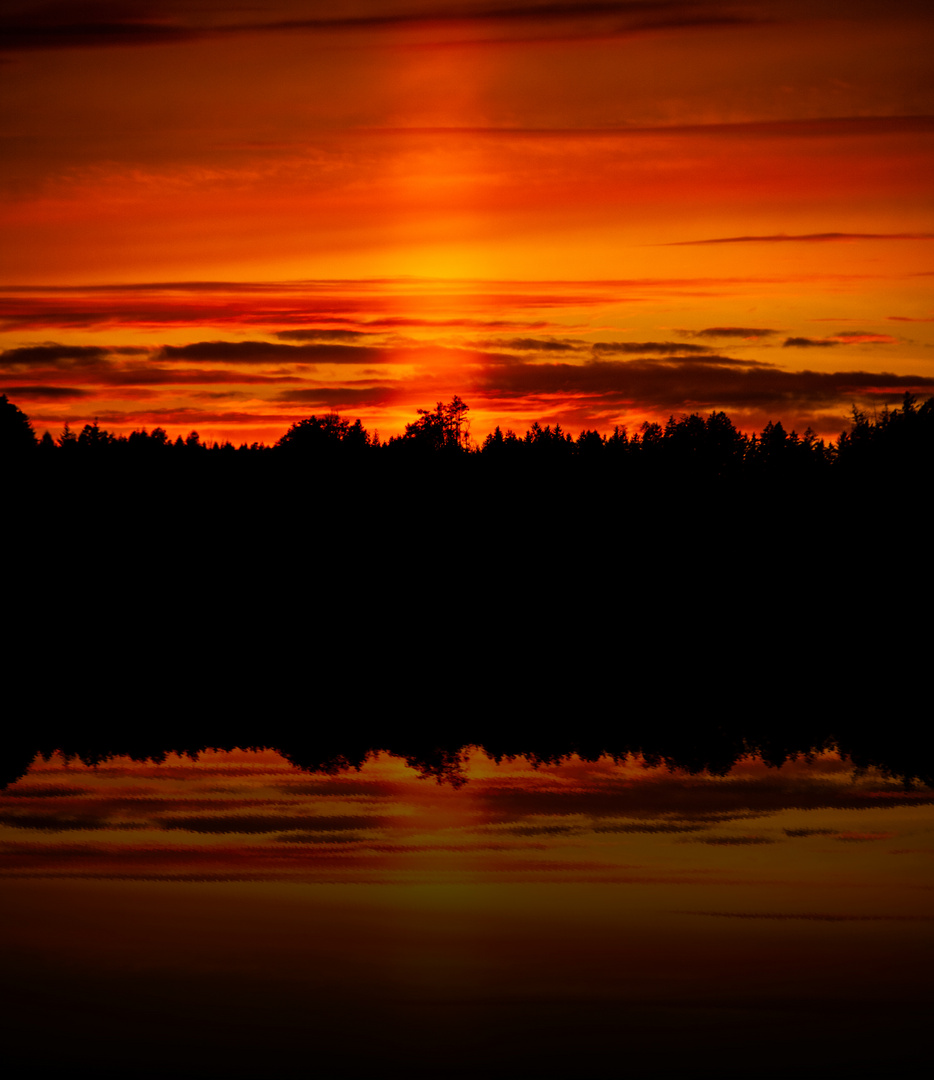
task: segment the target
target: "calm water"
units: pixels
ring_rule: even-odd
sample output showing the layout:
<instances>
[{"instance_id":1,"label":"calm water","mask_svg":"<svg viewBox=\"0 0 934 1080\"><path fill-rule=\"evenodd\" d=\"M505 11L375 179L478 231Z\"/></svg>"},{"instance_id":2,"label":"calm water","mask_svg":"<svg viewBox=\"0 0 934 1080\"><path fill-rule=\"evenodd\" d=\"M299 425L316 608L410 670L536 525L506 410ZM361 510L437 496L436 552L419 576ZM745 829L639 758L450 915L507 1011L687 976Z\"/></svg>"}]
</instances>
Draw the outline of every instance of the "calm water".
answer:
<instances>
[{"instance_id":1,"label":"calm water","mask_svg":"<svg viewBox=\"0 0 934 1080\"><path fill-rule=\"evenodd\" d=\"M722 777L645 767L640 759L533 766L525 758L496 763L477 750L442 784L384 753L336 776L304 772L273 751L233 751L142 763L115 757L95 767L38 758L25 776L0 792L0 859L7 1035L14 1077L82 1075L148 1077L577 1076L866 1076L918 1070L926 1059L934 928L934 792L853 767L828 753L773 769L750 757Z\"/></svg>"}]
</instances>

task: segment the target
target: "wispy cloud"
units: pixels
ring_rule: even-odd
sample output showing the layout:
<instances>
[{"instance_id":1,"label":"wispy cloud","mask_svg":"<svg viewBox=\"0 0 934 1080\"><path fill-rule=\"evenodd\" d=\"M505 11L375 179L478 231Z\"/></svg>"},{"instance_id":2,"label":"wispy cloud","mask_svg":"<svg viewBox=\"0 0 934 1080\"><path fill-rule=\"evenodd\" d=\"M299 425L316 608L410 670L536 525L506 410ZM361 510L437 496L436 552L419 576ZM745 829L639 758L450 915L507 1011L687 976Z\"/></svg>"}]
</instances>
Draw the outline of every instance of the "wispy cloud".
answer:
<instances>
[{"instance_id":1,"label":"wispy cloud","mask_svg":"<svg viewBox=\"0 0 934 1080\"><path fill-rule=\"evenodd\" d=\"M241 341L235 342L215 341L179 346L165 346L154 355L155 360L236 363L248 364L294 362L333 364L382 364L393 361L394 355L391 350L377 347L341 344L332 342L300 344L295 345L260 341Z\"/></svg>"},{"instance_id":2,"label":"wispy cloud","mask_svg":"<svg viewBox=\"0 0 934 1080\"><path fill-rule=\"evenodd\" d=\"M49 4L8 13L0 25L0 41L3 52L114 47L141 45L170 45L202 39L208 36L208 31L163 18L147 4L135 5L110 2L104 5L87 5Z\"/></svg>"},{"instance_id":3,"label":"wispy cloud","mask_svg":"<svg viewBox=\"0 0 934 1080\"><path fill-rule=\"evenodd\" d=\"M423 139L481 139L498 140L513 144L533 143L610 143L614 141L691 139L702 140L772 141L871 138L902 135L930 135L934 130L934 116L908 116L854 117L821 117L816 119L760 120L735 121L730 123L644 124L607 125L596 127L577 125L572 127L488 125L373 125L357 127L353 132L359 136ZM672 242L655 246L675 246L679 243L728 243L733 241L717 238L710 240ZM932 233L894 233L893 237L930 239ZM868 233L868 237L884 237L884 233ZM844 238L848 233L830 233Z\"/></svg>"},{"instance_id":4,"label":"wispy cloud","mask_svg":"<svg viewBox=\"0 0 934 1080\"><path fill-rule=\"evenodd\" d=\"M373 336L372 332L350 329L336 329L315 328L309 329L290 330L277 332L272 336L284 341L350 344L358 343L362 340Z\"/></svg>"},{"instance_id":5,"label":"wispy cloud","mask_svg":"<svg viewBox=\"0 0 934 1080\"><path fill-rule=\"evenodd\" d=\"M806 348L823 348L837 346L843 343L834 339L814 339L803 337L789 337L783 343L783 347Z\"/></svg>"},{"instance_id":6,"label":"wispy cloud","mask_svg":"<svg viewBox=\"0 0 934 1080\"><path fill-rule=\"evenodd\" d=\"M695 331L686 330L680 332L686 336L719 339L732 339L753 340L778 334L780 331L774 329L731 326L722 326L706 328Z\"/></svg>"},{"instance_id":7,"label":"wispy cloud","mask_svg":"<svg viewBox=\"0 0 934 1080\"><path fill-rule=\"evenodd\" d=\"M534 338L494 338L471 341L465 344L481 348L503 349L524 352L566 352L578 350L584 347L588 347L589 343L578 339Z\"/></svg>"},{"instance_id":8,"label":"wispy cloud","mask_svg":"<svg viewBox=\"0 0 934 1080\"><path fill-rule=\"evenodd\" d=\"M110 350L100 346L82 346L51 343L48 344L7 349L0 353L0 368L15 368L37 366L59 365L64 362L70 365L95 363L103 359L109 354Z\"/></svg>"},{"instance_id":9,"label":"wispy cloud","mask_svg":"<svg viewBox=\"0 0 934 1080\"><path fill-rule=\"evenodd\" d=\"M835 335L836 339L844 344L898 344L899 339L891 335L868 332L863 332L856 331L852 332L846 332Z\"/></svg>"},{"instance_id":10,"label":"wispy cloud","mask_svg":"<svg viewBox=\"0 0 934 1080\"><path fill-rule=\"evenodd\" d=\"M274 6L267 20L228 21L221 17L198 23L192 17L144 3L138 5L111 1L105 5L77 5L51 4L8 14L2 25L4 51L49 50L173 45L225 37L271 33L338 34L409 30L430 34L419 43L475 44L502 41L521 42L629 35L637 33L738 27L763 24L763 16L743 13L711 3L700 7L689 0L611 0L576 3L548 2L526 5L465 3L447 8L408 6L394 10L387 4L374 11L303 18L277 18Z\"/></svg>"},{"instance_id":11,"label":"wispy cloud","mask_svg":"<svg viewBox=\"0 0 934 1080\"><path fill-rule=\"evenodd\" d=\"M827 232L821 233L792 235L788 234L752 235L711 238L673 242L660 246L686 246L749 243L832 243L836 242L912 240L934 240L934 233L921 232L913 233L859 233Z\"/></svg>"},{"instance_id":12,"label":"wispy cloud","mask_svg":"<svg viewBox=\"0 0 934 1080\"><path fill-rule=\"evenodd\" d=\"M819 339L803 337L788 337L783 343L783 347L808 348L819 348L858 344L890 345L898 343L898 338L891 335L868 332L846 332Z\"/></svg>"},{"instance_id":13,"label":"wispy cloud","mask_svg":"<svg viewBox=\"0 0 934 1080\"><path fill-rule=\"evenodd\" d=\"M707 346L692 344L665 342L600 342L593 345L593 353L600 355L620 354L641 355L683 356L691 354L708 354L713 353L713 349Z\"/></svg>"},{"instance_id":14,"label":"wispy cloud","mask_svg":"<svg viewBox=\"0 0 934 1080\"><path fill-rule=\"evenodd\" d=\"M672 138L676 137L750 140L825 139L911 134L929 134L934 131L934 115L886 115L882 116L832 116L810 119L758 120L737 122L603 126L599 127L463 126L396 126L364 127L356 129L359 134L440 138L461 138L466 137L513 140L630 140L636 138Z\"/></svg>"},{"instance_id":15,"label":"wispy cloud","mask_svg":"<svg viewBox=\"0 0 934 1080\"><path fill-rule=\"evenodd\" d=\"M3 393L25 401L57 401L76 400L96 396L94 391L71 387L45 386L18 386L12 385L3 387Z\"/></svg>"},{"instance_id":16,"label":"wispy cloud","mask_svg":"<svg viewBox=\"0 0 934 1080\"><path fill-rule=\"evenodd\" d=\"M570 363L491 365L485 369L480 383L485 392L517 399L530 399L543 395L567 396L580 405L583 397L593 409L600 403L618 408L645 410L652 413L714 409L735 410L771 410L780 416L791 410L800 412L831 407L844 411L855 397L897 402L906 390L922 392L934 390L934 376L911 376L860 371L825 372L785 370L774 366L736 361L728 357L687 357L657 360L601 361L580 365Z\"/></svg>"},{"instance_id":17,"label":"wispy cloud","mask_svg":"<svg viewBox=\"0 0 934 1080\"><path fill-rule=\"evenodd\" d=\"M0 287L0 328L10 332L42 330L128 327L151 329L190 326L313 330L344 329L365 333L414 328L525 332L551 329L552 324L541 312L625 302L618 294L621 288L667 289L681 287L678 282L517 282L381 279L369 281L179 282L85 287ZM503 310L519 310L519 317L503 318Z\"/></svg>"}]
</instances>

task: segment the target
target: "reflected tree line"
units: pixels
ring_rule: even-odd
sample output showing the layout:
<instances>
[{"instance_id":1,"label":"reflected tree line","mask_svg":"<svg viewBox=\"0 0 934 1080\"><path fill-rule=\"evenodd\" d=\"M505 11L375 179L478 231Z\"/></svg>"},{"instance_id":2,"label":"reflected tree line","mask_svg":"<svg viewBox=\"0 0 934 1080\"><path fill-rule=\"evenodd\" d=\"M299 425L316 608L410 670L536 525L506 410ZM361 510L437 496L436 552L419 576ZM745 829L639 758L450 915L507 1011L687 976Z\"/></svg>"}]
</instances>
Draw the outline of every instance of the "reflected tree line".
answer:
<instances>
[{"instance_id":1,"label":"reflected tree line","mask_svg":"<svg viewBox=\"0 0 934 1080\"><path fill-rule=\"evenodd\" d=\"M79 463L89 470L93 464L136 465L193 465L208 460L232 466L252 462L325 466L333 470L367 461L447 462L482 463L507 471L516 467L552 471L602 471L608 467L639 475L670 474L690 478L788 477L800 481L833 475L928 471L934 461L934 396L921 404L908 392L899 407L870 415L853 407L851 426L831 442L817 437L810 428L801 436L785 429L781 421L768 423L760 433L742 434L724 411L670 417L664 425L648 421L632 432L617 425L609 435L586 429L575 438L560 427L535 423L522 435L498 427L478 445L470 440L468 407L458 396L431 409L419 409L417 419L406 426L404 434L382 441L357 421L332 413L296 421L274 446L202 442L197 431L172 439L162 427L118 435L101 428L96 420L75 431L67 424L56 439L47 431L38 439L27 416L4 396L0 396L0 454L9 461Z\"/></svg>"},{"instance_id":2,"label":"reflected tree line","mask_svg":"<svg viewBox=\"0 0 934 1080\"><path fill-rule=\"evenodd\" d=\"M531 724L501 723L492 728L477 724L469 730L455 728L446 732L410 731L396 734L359 724L344 733L327 728L314 733L270 729L267 725L226 723L222 730L195 723L173 731L171 721L159 725L159 733L130 733L89 724L83 734L40 723L28 735L8 733L0 744L0 786L22 777L38 753L47 760L57 752L91 767L118 756L160 763L170 752L195 758L207 750L274 750L305 772L331 775L361 768L370 756L381 751L403 760L422 777L459 787L467 782L465 766L469 750L478 749L497 762L524 758L534 766L562 763L575 755L585 761L641 759L648 767L661 766L694 774L727 775L740 759L754 754L772 768L825 751L836 751L858 769L873 767L911 787L914 783L934 788L934 744L928 731L919 726L906 730L842 721L833 725L791 720L770 724L711 723L701 730L689 724L673 725L644 720L616 724L589 723L584 730L538 730Z\"/></svg>"}]
</instances>

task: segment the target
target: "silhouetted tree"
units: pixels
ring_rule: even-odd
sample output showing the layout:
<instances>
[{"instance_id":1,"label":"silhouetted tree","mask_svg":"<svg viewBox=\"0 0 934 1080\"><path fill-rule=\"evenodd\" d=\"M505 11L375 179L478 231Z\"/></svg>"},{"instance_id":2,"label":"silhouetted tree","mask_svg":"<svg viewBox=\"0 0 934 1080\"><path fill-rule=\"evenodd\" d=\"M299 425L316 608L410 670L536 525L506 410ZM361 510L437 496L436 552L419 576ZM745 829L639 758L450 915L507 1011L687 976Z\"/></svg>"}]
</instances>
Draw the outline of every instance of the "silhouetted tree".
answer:
<instances>
[{"instance_id":1,"label":"silhouetted tree","mask_svg":"<svg viewBox=\"0 0 934 1080\"><path fill-rule=\"evenodd\" d=\"M501 452L505 445L505 439L502 430L498 424L493 432L487 435L481 447L481 452L488 454L495 454Z\"/></svg>"},{"instance_id":2,"label":"silhouetted tree","mask_svg":"<svg viewBox=\"0 0 934 1080\"><path fill-rule=\"evenodd\" d=\"M429 450L436 450L458 451L467 449L469 441L469 422L465 419L469 408L456 394L448 404L438 401L434 410L418 409L419 420L407 425L403 439L408 442Z\"/></svg>"},{"instance_id":3,"label":"silhouetted tree","mask_svg":"<svg viewBox=\"0 0 934 1080\"><path fill-rule=\"evenodd\" d=\"M99 452L111 446L116 442L114 436L105 430L100 429L97 419L91 424L86 424L77 438L77 444L81 450Z\"/></svg>"},{"instance_id":4,"label":"silhouetted tree","mask_svg":"<svg viewBox=\"0 0 934 1080\"><path fill-rule=\"evenodd\" d=\"M72 431L67 420L64 424L62 432L58 440L58 445L60 449L70 452L77 448L77 434Z\"/></svg>"},{"instance_id":5,"label":"silhouetted tree","mask_svg":"<svg viewBox=\"0 0 934 1080\"><path fill-rule=\"evenodd\" d=\"M598 460L602 458L605 445L604 440L596 430L583 430L579 436L575 445L577 455L587 460Z\"/></svg>"},{"instance_id":6,"label":"silhouetted tree","mask_svg":"<svg viewBox=\"0 0 934 1080\"><path fill-rule=\"evenodd\" d=\"M35 448L36 444L36 438L32 427L27 416L17 406L10 402L5 395L0 395L0 453L6 455L27 452Z\"/></svg>"},{"instance_id":7,"label":"silhouetted tree","mask_svg":"<svg viewBox=\"0 0 934 1080\"><path fill-rule=\"evenodd\" d=\"M277 449L284 450L293 453L329 453L339 447L343 451L365 451L370 444L369 435L358 418L352 423L334 411L322 417L312 416L292 424L288 431L276 444Z\"/></svg>"}]
</instances>

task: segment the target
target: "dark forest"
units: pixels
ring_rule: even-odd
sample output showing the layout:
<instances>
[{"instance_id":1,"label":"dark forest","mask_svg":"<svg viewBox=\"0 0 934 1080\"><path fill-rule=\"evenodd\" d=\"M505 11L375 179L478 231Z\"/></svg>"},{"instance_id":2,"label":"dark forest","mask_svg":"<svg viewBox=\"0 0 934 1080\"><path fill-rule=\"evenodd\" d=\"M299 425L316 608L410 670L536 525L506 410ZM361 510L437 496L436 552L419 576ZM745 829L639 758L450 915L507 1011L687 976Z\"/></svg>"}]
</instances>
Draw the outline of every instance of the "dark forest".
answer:
<instances>
[{"instance_id":1,"label":"dark forest","mask_svg":"<svg viewBox=\"0 0 934 1080\"><path fill-rule=\"evenodd\" d=\"M365 717L393 715L417 731L450 731L467 717L524 718L540 729L637 716L686 728L754 716L775 723L792 716L880 723L890 716L928 726L930 634L925 600L930 574L930 481L934 451L934 397L920 404L908 394L899 408L869 417L854 410L852 425L831 444L772 425L747 437L722 413L684 416L632 432L570 434L535 425L522 436L496 431L478 447L467 442L466 406L458 399L421 412L402 437L379 443L359 424L334 415L302 419L272 447L203 446L195 433L173 441L160 429L115 437L95 425L37 440L26 415L4 398L0 407L8 526L5 531L10 700L31 729L45 718L81 725L78 713L149 721L275 715L305 731L326 719L332 729L357 728Z\"/></svg>"}]
</instances>

